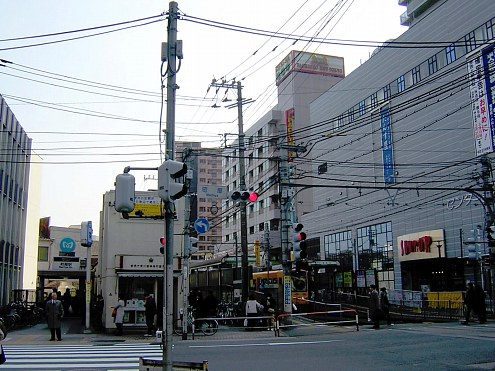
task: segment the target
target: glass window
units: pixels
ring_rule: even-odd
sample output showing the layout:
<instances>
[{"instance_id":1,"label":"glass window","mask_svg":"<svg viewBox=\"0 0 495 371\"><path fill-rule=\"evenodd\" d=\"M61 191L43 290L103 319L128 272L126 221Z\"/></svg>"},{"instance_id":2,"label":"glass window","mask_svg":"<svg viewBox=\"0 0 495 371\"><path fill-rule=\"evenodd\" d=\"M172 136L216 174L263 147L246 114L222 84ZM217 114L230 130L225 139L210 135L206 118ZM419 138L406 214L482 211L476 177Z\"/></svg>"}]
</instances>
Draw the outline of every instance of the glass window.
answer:
<instances>
[{"instance_id":1,"label":"glass window","mask_svg":"<svg viewBox=\"0 0 495 371\"><path fill-rule=\"evenodd\" d=\"M367 101L363 100L359 102L359 112L361 116L365 115L366 113L366 102Z\"/></svg>"},{"instance_id":2,"label":"glass window","mask_svg":"<svg viewBox=\"0 0 495 371\"><path fill-rule=\"evenodd\" d=\"M47 262L48 260L48 254L49 248L46 246L39 246L38 249L38 261Z\"/></svg>"},{"instance_id":3,"label":"glass window","mask_svg":"<svg viewBox=\"0 0 495 371\"><path fill-rule=\"evenodd\" d=\"M412 74L412 79L413 85L419 83L421 80L421 69L419 65L414 68L413 68L411 72Z\"/></svg>"},{"instance_id":4,"label":"glass window","mask_svg":"<svg viewBox=\"0 0 495 371\"><path fill-rule=\"evenodd\" d=\"M474 31L470 31L464 38L466 51L465 52L466 54L477 48L476 36Z\"/></svg>"},{"instance_id":5,"label":"glass window","mask_svg":"<svg viewBox=\"0 0 495 371\"><path fill-rule=\"evenodd\" d=\"M391 222L388 222L356 229L357 230L357 245L359 264L360 269L377 269L378 271L393 270L393 249L392 226Z\"/></svg>"},{"instance_id":6,"label":"glass window","mask_svg":"<svg viewBox=\"0 0 495 371\"><path fill-rule=\"evenodd\" d=\"M390 84L389 84L384 87L383 88L383 92L384 100L386 100L390 99L391 95L391 88Z\"/></svg>"},{"instance_id":7,"label":"glass window","mask_svg":"<svg viewBox=\"0 0 495 371\"><path fill-rule=\"evenodd\" d=\"M348 111L348 117L349 123L355 122L354 121L354 107L351 107Z\"/></svg>"},{"instance_id":8,"label":"glass window","mask_svg":"<svg viewBox=\"0 0 495 371\"><path fill-rule=\"evenodd\" d=\"M148 277L120 277L119 282L119 298L123 299L124 301L136 298L140 300L144 300L145 295L155 292L155 283L156 279Z\"/></svg>"},{"instance_id":9,"label":"glass window","mask_svg":"<svg viewBox=\"0 0 495 371\"><path fill-rule=\"evenodd\" d=\"M404 75L401 75L397 80L397 89L399 93L404 91L406 89L406 85Z\"/></svg>"},{"instance_id":10,"label":"glass window","mask_svg":"<svg viewBox=\"0 0 495 371\"><path fill-rule=\"evenodd\" d=\"M437 56L435 55L428 59L428 70L430 76L438 71L438 65Z\"/></svg>"},{"instance_id":11,"label":"glass window","mask_svg":"<svg viewBox=\"0 0 495 371\"><path fill-rule=\"evenodd\" d=\"M370 96L371 102L371 108L373 109L377 107L378 105L378 97L377 93L375 93Z\"/></svg>"},{"instance_id":12,"label":"glass window","mask_svg":"<svg viewBox=\"0 0 495 371\"><path fill-rule=\"evenodd\" d=\"M453 45L451 45L445 49L446 59L447 65L453 63L455 60L456 62L456 53L455 46Z\"/></svg>"},{"instance_id":13,"label":"glass window","mask_svg":"<svg viewBox=\"0 0 495 371\"><path fill-rule=\"evenodd\" d=\"M495 37L495 30L493 19L487 21L485 25L486 30L486 34L487 40L493 40Z\"/></svg>"}]
</instances>

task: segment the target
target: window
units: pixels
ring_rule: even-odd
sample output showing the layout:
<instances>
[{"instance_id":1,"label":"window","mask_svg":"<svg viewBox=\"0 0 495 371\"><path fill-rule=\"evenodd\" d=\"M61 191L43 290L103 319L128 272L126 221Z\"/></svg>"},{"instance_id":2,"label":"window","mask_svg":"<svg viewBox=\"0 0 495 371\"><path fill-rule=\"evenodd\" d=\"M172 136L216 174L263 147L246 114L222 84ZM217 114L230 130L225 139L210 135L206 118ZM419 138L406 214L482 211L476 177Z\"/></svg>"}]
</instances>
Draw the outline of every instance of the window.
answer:
<instances>
[{"instance_id":1,"label":"window","mask_svg":"<svg viewBox=\"0 0 495 371\"><path fill-rule=\"evenodd\" d=\"M465 46L466 50L465 51L466 54L470 52L475 49L476 49L477 45L475 32L473 31L469 32L464 38Z\"/></svg>"},{"instance_id":2,"label":"window","mask_svg":"<svg viewBox=\"0 0 495 371\"><path fill-rule=\"evenodd\" d=\"M263 146L262 146L258 148L258 156L262 156L263 154Z\"/></svg>"},{"instance_id":3,"label":"window","mask_svg":"<svg viewBox=\"0 0 495 371\"><path fill-rule=\"evenodd\" d=\"M361 116L365 115L366 113L366 102L367 101L363 100L359 102L359 112Z\"/></svg>"},{"instance_id":4,"label":"window","mask_svg":"<svg viewBox=\"0 0 495 371\"><path fill-rule=\"evenodd\" d=\"M354 107L351 107L348 111L348 117L349 123L355 122L354 121Z\"/></svg>"},{"instance_id":5,"label":"window","mask_svg":"<svg viewBox=\"0 0 495 371\"><path fill-rule=\"evenodd\" d=\"M399 93L403 92L406 88L406 85L404 75L401 75L397 80L397 89Z\"/></svg>"},{"instance_id":6,"label":"window","mask_svg":"<svg viewBox=\"0 0 495 371\"><path fill-rule=\"evenodd\" d=\"M491 40L495 38L494 23L492 18L491 20L487 21L485 25L486 30L486 34L487 40Z\"/></svg>"},{"instance_id":7,"label":"window","mask_svg":"<svg viewBox=\"0 0 495 371\"><path fill-rule=\"evenodd\" d=\"M259 223L258 229L260 230L258 231L264 231L265 227L265 224L263 223Z\"/></svg>"},{"instance_id":8,"label":"window","mask_svg":"<svg viewBox=\"0 0 495 371\"><path fill-rule=\"evenodd\" d=\"M419 65L414 68L413 68L411 72L412 74L412 78L413 86L421 81L421 70Z\"/></svg>"},{"instance_id":9,"label":"window","mask_svg":"<svg viewBox=\"0 0 495 371\"><path fill-rule=\"evenodd\" d=\"M428 59L428 67L429 75L431 75L437 72L438 70L438 65L437 56L435 55Z\"/></svg>"},{"instance_id":10,"label":"window","mask_svg":"<svg viewBox=\"0 0 495 371\"><path fill-rule=\"evenodd\" d=\"M384 100L389 100L391 96L391 88L390 84L389 84L384 87L383 88L383 94Z\"/></svg>"},{"instance_id":11,"label":"window","mask_svg":"<svg viewBox=\"0 0 495 371\"><path fill-rule=\"evenodd\" d=\"M371 102L370 107L371 105L371 109L373 109L377 107L378 105L378 97L377 93L375 93L370 96Z\"/></svg>"},{"instance_id":12,"label":"window","mask_svg":"<svg viewBox=\"0 0 495 371\"><path fill-rule=\"evenodd\" d=\"M39 246L38 249L38 261L45 262L49 261L48 260L48 257L49 247L45 246Z\"/></svg>"},{"instance_id":13,"label":"window","mask_svg":"<svg viewBox=\"0 0 495 371\"><path fill-rule=\"evenodd\" d=\"M200 159L199 162L203 164L207 163L206 162L206 159Z\"/></svg>"},{"instance_id":14,"label":"window","mask_svg":"<svg viewBox=\"0 0 495 371\"><path fill-rule=\"evenodd\" d=\"M255 227L253 226L252 225L249 229L249 234L251 234L251 235L255 233Z\"/></svg>"},{"instance_id":15,"label":"window","mask_svg":"<svg viewBox=\"0 0 495 371\"><path fill-rule=\"evenodd\" d=\"M357 245L359 264L360 269L371 269L375 268L378 271L393 271L393 249L392 226L391 222L387 222L385 223L377 224L357 229Z\"/></svg>"},{"instance_id":16,"label":"window","mask_svg":"<svg viewBox=\"0 0 495 371\"><path fill-rule=\"evenodd\" d=\"M342 114L338 116L337 121L337 128L338 128L344 125L344 115Z\"/></svg>"},{"instance_id":17,"label":"window","mask_svg":"<svg viewBox=\"0 0 495 371\"><path fill-rule=\"evenodd\" d=\"M352 251L352 233L349 231L341 232L325 236L324 237L324 245L325 259L334 260L338 260L338 255L345 252Z\"/></svg>"},{"instance_id":18,"label":"window","mask_svg":"<svg viewBox=\"0 0 495 371\"><path fill-rule=\"evenodd\" d=\"M248 165L251 165L253 161L253 153L251 153L250 155L249 153L248 160Z\"/></svg>"},{"instance_id":19,"label":"window","mask_svg":"<svg viewBox=\"0 0 495 371\"><path fill-rule=\"evenodd\" d=\"M451 45L445 49L446 58L447 66L455 61L456 61L456 53L455 46L453 45Z\"/></svg>"},{"instance_id":20,"label":"window","mask_svg":"<svg viewBox=\"0 0 495 371\"><path fill-rule=\"evenodd\" d=\"M258 167L258 172L260 175L263 171L263 164L260 164Z\"/></svg>"},{"instance_id":21,"label":"window","mask_svg":"<svg viewBox=\"0 0 495 371\"><path fill-rule=\"evenodd\" d=\"M228 242L230 241L230 236L227 234L225 237L225 241Z\"/></svg>"}]
</instances>

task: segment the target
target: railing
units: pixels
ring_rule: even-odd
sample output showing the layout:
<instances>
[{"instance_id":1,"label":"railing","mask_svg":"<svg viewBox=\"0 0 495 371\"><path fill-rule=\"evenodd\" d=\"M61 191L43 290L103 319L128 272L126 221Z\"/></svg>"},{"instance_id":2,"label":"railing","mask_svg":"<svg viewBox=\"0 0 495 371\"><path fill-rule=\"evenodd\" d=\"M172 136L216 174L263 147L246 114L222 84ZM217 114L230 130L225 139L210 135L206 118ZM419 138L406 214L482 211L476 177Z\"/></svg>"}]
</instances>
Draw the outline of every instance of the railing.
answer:
<instances>
[{"instance_id":1,"label":"railing","mask_svg":"<svg viewBox=\"0 0 495 371\"><path fill-rule=\"evenodd\" d=\"M277 316L275 327L275 332L276 336L280 336L280 329L288 329L298 327L309 327L307 326L319 327L323 325L340 325L353 323L356 327L356 330L359 331L359 316L357 311L353 309L349 309L347 310L323 311L318 312L298 313L290 313Z\"/></svg>"}]
</instances>

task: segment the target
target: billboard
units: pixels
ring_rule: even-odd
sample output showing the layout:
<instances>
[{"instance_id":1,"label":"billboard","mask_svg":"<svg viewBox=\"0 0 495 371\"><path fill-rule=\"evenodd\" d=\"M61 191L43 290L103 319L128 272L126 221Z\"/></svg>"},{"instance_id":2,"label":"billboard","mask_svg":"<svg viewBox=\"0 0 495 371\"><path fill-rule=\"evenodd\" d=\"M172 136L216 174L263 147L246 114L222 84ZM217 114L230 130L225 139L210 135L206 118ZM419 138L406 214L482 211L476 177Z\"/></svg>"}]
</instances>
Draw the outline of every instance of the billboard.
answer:
<instances>
[{"instance_id":1,"label":"billboard","mask_svg":"<svg viewBox=\"0 0 495 371\"><path fill-rule=\"evenodd\" d=\"M277 87L291 72L298 72L316 74L328 76L345 77L344 62L344 58L320 54L298 51L291 51L276 67L276 83Z\"/></svg>"}]
</instances>

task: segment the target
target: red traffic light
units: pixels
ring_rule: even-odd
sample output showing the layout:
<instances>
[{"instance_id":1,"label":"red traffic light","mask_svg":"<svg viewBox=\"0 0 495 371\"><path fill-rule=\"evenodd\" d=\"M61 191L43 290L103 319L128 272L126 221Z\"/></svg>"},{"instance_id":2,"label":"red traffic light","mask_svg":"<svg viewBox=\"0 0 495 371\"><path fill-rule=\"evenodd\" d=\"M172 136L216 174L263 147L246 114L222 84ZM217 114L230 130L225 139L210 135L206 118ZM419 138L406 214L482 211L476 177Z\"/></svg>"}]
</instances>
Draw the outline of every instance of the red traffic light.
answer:
<instances>
[{"instance_id":1,"label":"red traffic light","mask_svg":"<svg viewBox=\"0 0 495 371\"><path fill-rule=\"evenodd\" d=\"M298 237L299 241L303 241L306 240L306 236L307 237L305 232L300 232L298 235Z\"/></svg>"},{"instance_id":2,"label":"red traffic light","mask_svg":"<svg viewBox=\"0 0 495 371\"><path fill-rule=\"evenodd\" d=\"M249 197L249 201L252 202L256 202L258 199L258 193L254 192L250 194Z\"/></svg>"},{"instance_id":3,"label":"red traffic light","mask_svg":"<svg viewBox=\"0 0 495 371\"><path fill-rule=\"evenodd\" d=\"M160 239L160 243L161 245L165 245L165 237L161 237Z\"/></svg>"}]
</instances>

